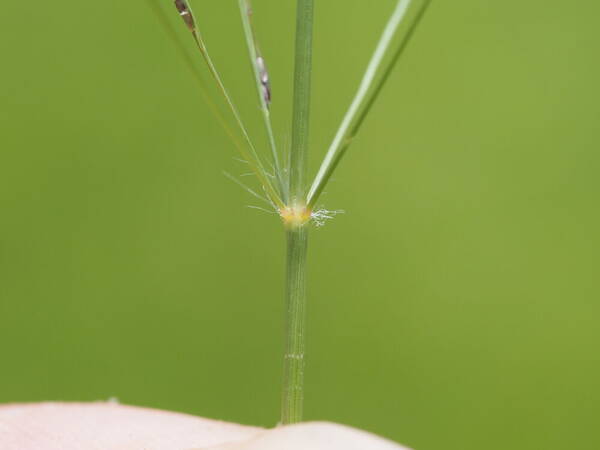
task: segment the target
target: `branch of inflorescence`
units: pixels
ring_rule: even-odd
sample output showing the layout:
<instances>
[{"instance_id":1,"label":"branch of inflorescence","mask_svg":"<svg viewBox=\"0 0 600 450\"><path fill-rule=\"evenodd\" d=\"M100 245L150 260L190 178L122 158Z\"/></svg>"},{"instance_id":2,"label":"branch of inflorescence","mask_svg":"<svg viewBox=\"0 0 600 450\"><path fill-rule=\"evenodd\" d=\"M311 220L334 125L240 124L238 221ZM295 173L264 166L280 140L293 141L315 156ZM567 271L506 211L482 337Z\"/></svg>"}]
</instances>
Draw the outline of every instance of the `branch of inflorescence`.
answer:
<instances>
[{"instance_id":1,"label":"branch of inflorescence","mask_svg":"<svg viewBox=\"0 0 600 450\"><path fill-rule=\"evenodd\" d=\"M386 26L371 58L355 96L347 111L310 188L307 195L307 204L309 208L313 207L348 148L357 134L363 122L381 91L408 43L431 1L432 0L423 0L420 7L396 51L383 70L383 75L377 77L394 38L407 15L412 0L400 0L397 5Z\"/></svg>"},{"instance_id":2,"label":"branch of inflorescence","mask_svg":"<svg viewBox=\"0 0 600 450\"><path fill-rule=\"evenodd\" d=\"M239 0L239 4L244 32L249 54L251 66L255 81L260 107L268 137L272 160L279 189L282 199L286 204L289 200L289 189L286 183L286 178L281 165L270 117L271 87L265 60L259 49L256 36L252 24L252 17L253 11L249 0Z\"/></svg>"}]
</instances>

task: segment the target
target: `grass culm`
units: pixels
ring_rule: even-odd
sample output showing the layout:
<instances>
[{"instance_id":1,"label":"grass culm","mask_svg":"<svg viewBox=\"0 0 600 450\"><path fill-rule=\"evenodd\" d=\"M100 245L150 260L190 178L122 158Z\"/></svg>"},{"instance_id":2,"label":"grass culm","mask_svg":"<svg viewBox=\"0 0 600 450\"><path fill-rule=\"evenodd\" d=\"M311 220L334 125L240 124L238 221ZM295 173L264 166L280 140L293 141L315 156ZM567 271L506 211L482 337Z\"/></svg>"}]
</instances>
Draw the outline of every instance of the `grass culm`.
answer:
<instances>
[{"instance_id":1,"label":"grass culm","mask_svg":"<svg viewBox=\"0 0 600 450\"><path fill-rule=\"evenodd\" d=\"M280 421L283 425L302 421L305 347L306 274L309 231L311 223L318 225L335 215L335 211L315 210L315 205L373 106L432 0L399 0L385 26L354 97L344 116L315 176L309 180L307 168L311 98L314 0L296 0L296 35L295 39L293 101L291 124L291 149L285 157L276 144L277 140L271 122L271 88L266 57L261 53L252 20L253 10L249 0L238 0L243 29L248 51L257 98L268 139L268 160L263 161L217 69L211 57L189 0L174 0L175 9L192 35L192 40L235 124L232 128L202 84L202 75L196 73L203 99L231 140L240 156L250 169L258 185L256 190L229 176L253 195L266 201L281 219L287 240L286 281L285 295L286 329L283 364L283 383ZM196 71L186 44L179 41L157 0L147 0L159 16L190 70Z\"/></svg>"}]
</instances>

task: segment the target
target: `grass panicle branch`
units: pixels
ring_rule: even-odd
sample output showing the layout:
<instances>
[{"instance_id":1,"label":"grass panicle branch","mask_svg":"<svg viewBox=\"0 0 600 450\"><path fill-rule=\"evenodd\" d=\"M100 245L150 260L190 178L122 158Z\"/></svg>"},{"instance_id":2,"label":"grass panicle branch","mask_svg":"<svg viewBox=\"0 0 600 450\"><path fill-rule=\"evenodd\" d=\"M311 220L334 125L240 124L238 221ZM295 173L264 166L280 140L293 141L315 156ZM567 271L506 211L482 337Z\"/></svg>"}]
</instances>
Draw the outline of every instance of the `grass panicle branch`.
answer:
<instances>
[{"instance_id":1,"label":"grass panicle branch","mask_svg":"<svg viewBox=\"0 0 600 450\"><path fill-rule=\"evenodd\" d=\"M279 187L280 194L284 203L288 201L288 190L278 153L270 117L270 112L271 92L270 81L266 66L265 60L259 49L255 32L252 25L252 17L253 11L249 0L239 0L239 4L243 27L253 73L262 114L269 142L275 174Z\"/></svg>"},{"instance_id":2,"label":"grass panicle branch","mask_svg":"<svg viewBox=\"0 0 600 450\"><path fill-rule=\"evenodd\" d=\"M378 43L353 100L345 115L308 192L307 201L309 207L313 207L361 126L376 100L408 43L431 1L432 0L423 0L408 30L403 37L395 52L383 69L383 74L377 79L378 74L394 38L407 15L412 0L399 0L396 7L387 24Z\"/></svg>"},{"instance_id":3,"label":"grass panicle branch","mask_svg":"<svg viewBox=\"0 0 600 450\"><path fill-rule=\"evenodd\" d=\"M245 148L241 147L239 149L243 158L246 160L261 184L265 192L271 201L276 207L281 209L285 206L280 194L275 188L270 180L270 176L265 169L253 143L237 109L223 82L209 53L207 47L199 30L197 24L192 8L186 0L174 0L176 8L192 35L197 47L201 54L210 72L234 117L249 148L249 153Z\"/></svg>"},{"instance_id":4,"label":"grass panicle branch","mask_svg":"<svg viewBox=\"0 0 600 450\"><path fill-rule=\"evenodd\" d=\"M164 9L160 7L157 0L147 0L153 12L157 17L161 25L172 42L183 60L187 68L198 83L198 89L203 100L217 121L223 129L238 151L242 154L244 153L243 147L237 135L224 118L219 109L211 97L206 86L206 81L198 68L194 63L193 59L181 39L172 26L165 13ZM248 162L245 158L243 162Z\"/></svg>"}]
</instances>

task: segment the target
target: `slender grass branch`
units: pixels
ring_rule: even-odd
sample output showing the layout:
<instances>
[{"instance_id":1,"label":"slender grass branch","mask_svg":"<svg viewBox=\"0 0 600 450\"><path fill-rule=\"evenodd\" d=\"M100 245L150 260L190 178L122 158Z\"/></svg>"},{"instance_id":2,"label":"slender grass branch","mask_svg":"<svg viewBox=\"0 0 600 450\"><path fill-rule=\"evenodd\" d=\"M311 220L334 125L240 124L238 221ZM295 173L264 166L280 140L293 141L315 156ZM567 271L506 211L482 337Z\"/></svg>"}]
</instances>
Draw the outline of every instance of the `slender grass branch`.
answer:
<instances>
[{"instance_id":1,"label":"slender grass branch","mask_svg":"<svg viewBox=\"0 0 600 450\"><path fill-rule=\"evenodd\" d=\"M287 203L288 199L287 187L285 184L281 165L270 117L269 103L271 96L268 75L263 58L259 51L256 36L251 22L252 14L252 10L249 0L239 0L239 4L244 32L255 82L260 105L265 127L268 137L275 173L283 201Z\"/></svg>"},{"instance_id":2,"label":"slender grass branch","mask_svg":"<svg viewBox=\"0 0 600 450\"><path fill-rule=\"evenodd\" d=\"M186 0L175 0L175 5L181 16L191 32L194 40L210 72L234 117L250 150L249 152L241 146L239 149L243 157L247 162L257 177L267 195L273 203L280 209L286 207L279 192L274 188L267 172L264 167L253 143L237 109L222 80L210 55L198 27L192 8Z\"/></svg>"},{"instance_id":3,"label":"slender grass branch","mask_svg":"<svg viewBox=\"0 0 600 450\"><path fill-rule=\"evenodd\" d=\"M239 186L251 195L256 198L262 201L271 206L273 206L271 201L265 197L262 196L255 191L244 183L229 173L223 170L223 175L230 180ZM274 213L272 210L268 212Z\"/></svg>"},{"instance_id":4,"label":"slender grass branch","mask_svg":"<svg viewBox=\"0 0 600 450\"><path fill-rule=\"evenodd\" d=\"M253 144L237 110L215 67L213 62L208 53L205 45L199 33L195 31L194 39L209 68L209 70L217 83L219 88L230 108L234 116L251 151L251 154L258 170L255 170L256 174L268 195L275 204L280 208L284 207L284 203L280 195L273 186Z\"/></svg>"},{"instance_id":5,"label":"slender grass branch","mask_svg":"<svg viewBox=\"0 0 600 450\"><path fill-rule=\"evenodd\" d=\"M183 43L168 20L163 8L158 5L158 0L146 0L157 17L161 25L179 53L189 71L198 83L198 90L203 100L217 121L221 126L236 148L242 154L244 153L242 144L236 134L229 125L208 92L205 80Z\"/></svg>"},{"instance_id":6,"label":"slender grass branch","mask_svg":"<svg viewBox=\"0 0 600 450\"><path fill-rule=\"evenodd\" d=\"M364 120L367 116L412 36L431 1L432 0L424 0L408 30L402 39L396 51L383 70L383 75L377 80L377 75L395 35L406 16L412 0L399 0L395 10L389 20L378 43L354 98L342 121L333 141L330 146L315 178L308 192L307 201L309 208L313 207L340 161L359 130Z\"/></svg>"}]
</instances>

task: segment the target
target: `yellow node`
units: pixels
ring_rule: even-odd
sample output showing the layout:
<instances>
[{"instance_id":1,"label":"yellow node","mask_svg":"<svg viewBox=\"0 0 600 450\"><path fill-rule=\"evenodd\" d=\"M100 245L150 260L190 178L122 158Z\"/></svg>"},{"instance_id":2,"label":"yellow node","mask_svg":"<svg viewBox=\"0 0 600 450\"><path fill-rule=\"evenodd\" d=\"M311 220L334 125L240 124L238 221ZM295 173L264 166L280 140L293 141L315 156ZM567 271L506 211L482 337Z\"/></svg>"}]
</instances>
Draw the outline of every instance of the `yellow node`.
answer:
<instances>
[{"instance_id":1,"label":"yellow node","mask_svg":"<svg viewBox=\"0 0 600 450\"><path fill-rule=\"evenodd\" d=\"M310 221L312 214L312 210L304 205L293 205L289 206L286 206L278 211L285 226L289 228L297 228L301 227Z\"/></svg>"}]
</instances>

